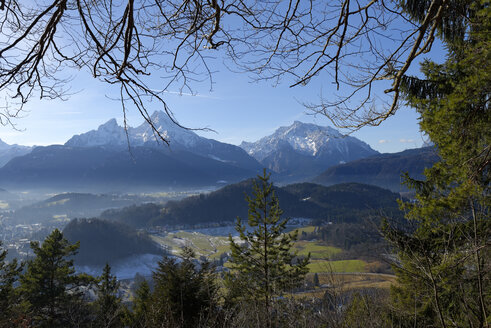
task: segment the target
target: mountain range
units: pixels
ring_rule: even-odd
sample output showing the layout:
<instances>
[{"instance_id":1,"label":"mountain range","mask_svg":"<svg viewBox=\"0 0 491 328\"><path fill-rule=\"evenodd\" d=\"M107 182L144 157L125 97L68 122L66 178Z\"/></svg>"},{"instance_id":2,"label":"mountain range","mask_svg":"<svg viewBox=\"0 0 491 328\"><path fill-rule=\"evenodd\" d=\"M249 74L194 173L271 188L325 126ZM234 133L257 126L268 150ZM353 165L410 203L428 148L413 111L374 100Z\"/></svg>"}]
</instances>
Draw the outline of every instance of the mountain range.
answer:
<instances>
[{"instance_id":1,"label":"mountain range","mask_svg":"<svg viewBox=\"0 0 491 328\"><path fill-rule=\"evenodd\" d=\"M186 151L207 158L233 166L254 171L261 167L259 163L249 156L239 147L199 136L194 131L182 128L173 123L165 112L161 111L157 111L152 114L150 118L152 122L161 135L171 143L169 148L156 136L147 121L134 128L129 126L126 131L123 127L118 125L115 119L112 119L100 126L97 130L93 130L83 134L73 136L64 145L68 147L79 148L84 148L105 146L120 150L128 150L128 145L130 148L137 147L141 147L157 149L161 151L167 151L168 155L174 152Z\"/></svg>"},{"instance_id":2,"label":"mountain range","mask_svg":"<svg viewBox=\"0 0 491 328\"><path fill-rule=\"evenodd\" d=\"M24 146L15 144L11 145L8 144L4 142L0 139L0 167L4 166L4 165L12 159L16 157L24 155L28 153L32 150L33 147Z\"/></svg>"},{"instance_id":3,"label":"mountain range","mask_svg":"<svg viewBox=\"0 0 491 328\"><path fill-rule=\"evenodd\" d=\"M12 190L24 188L87 191L135 190L149 188L171 188L212 186L241 180L255 175L261 169L261 165L241 148L236 146L201 137L192 131L180 128L173 124L164 112L155 112L151 117L153 123L165 137L169 138L172 144L170 148L155 138L149 125L145 123L135 128L128 127L127 131L113 119L93 130L83 134L74 136L63 145L56 145L34 148L30 153L12 159L0 169L0 177L1 185Z\"/></svg>"},{"instance_id":4,"label":"mountain range","mask_svg":"<svg viewBox=\"0 0 491 328\"><path fill-rule=\"evenodd\" d=\"M11 190L28 189L32 188L79 191L108 191L174 188L217 186L238 181L255 176L264 166L273 171L277 181L299 181L314 177L334 165L378 154L365 143L353 137L344 137L334 129L296 121L291 126L279 128L273 135L265 137L254 143L243 142L240 147L199 136L194 131L182 128L173 123L165 112L156 111L150 117L153 124L163 137L170 141L170 146L165 145L154 133L149 124L145 122L138 126L125 128L119 125L115 119L111 119L94 130L72 137L63 145L56 145L26 149L24 154L13 158L0 169L0 185ZM13 146L3 145L1 149L14 149Z\"/></svg>"},{"instance_id":5,"label":"mountain range","mask_svg":"<svg viewBox=\"0 0 491 328\"><path fill-rule=\"evenodd\" d=\"M375 155L379 153L371 148L368 144L356 138L343 135L338 131L330 127L324 127L312 124L295 121L291 126L281 127L271 135L262 138L256 142L242 142L240 146L250 155L260 162L265 167L281 175L286 179L297 180L315 176L332 166Z\"/></svg>"}]
</instances>

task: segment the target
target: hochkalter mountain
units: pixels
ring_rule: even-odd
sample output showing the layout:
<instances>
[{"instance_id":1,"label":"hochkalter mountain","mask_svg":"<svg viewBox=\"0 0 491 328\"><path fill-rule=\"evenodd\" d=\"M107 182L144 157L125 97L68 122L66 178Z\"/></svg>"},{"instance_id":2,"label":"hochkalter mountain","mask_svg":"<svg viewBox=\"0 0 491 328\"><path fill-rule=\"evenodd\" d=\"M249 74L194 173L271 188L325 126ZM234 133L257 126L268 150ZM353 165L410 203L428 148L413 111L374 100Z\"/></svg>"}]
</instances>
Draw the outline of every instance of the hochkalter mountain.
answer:
<instances>
[{"instance_id":1,"label":"hochkalter mountain","mask_svg":"<svg viewBox=\"0 0 491 328\"><path fill-rule=\"evenodd\" d=\"M264 166L278 173L288 176L302 178L316 175L332 166L378 154L378 152L372 149L368 144L354 137L344 136L338 131L330 127L326 127L295 121L291 126L281 127L271 135L265 137L254 143L244 142L240 145L247 153L255 158Z\"/></svg>"}]
</instances>

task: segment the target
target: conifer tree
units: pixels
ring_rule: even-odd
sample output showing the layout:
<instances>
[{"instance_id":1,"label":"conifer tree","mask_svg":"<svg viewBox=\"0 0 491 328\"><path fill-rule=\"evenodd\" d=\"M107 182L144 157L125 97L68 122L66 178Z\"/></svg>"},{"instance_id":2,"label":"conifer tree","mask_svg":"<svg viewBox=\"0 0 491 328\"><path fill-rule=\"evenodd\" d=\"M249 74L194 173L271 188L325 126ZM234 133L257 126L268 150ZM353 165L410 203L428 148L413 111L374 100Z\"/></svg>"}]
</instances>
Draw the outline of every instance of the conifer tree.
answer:
<instances>
[{"instance_id":1,"label":"conifer tree","mask_svg":"<svg viewBox=\"0 0 491 328\"><path fill-rule=\"evenodd\" d=\"M7 327L12 326L16 319L15 315L18 309L19 301L17 293L14 287L14 284L17 280L22 268L15 259L8 263L6 260L7 250L2 250L2 244L0 241L0 327Z\"/></svg>"},{"instance_id":2,"label":"conifer tree","mask_svg":"<svg viewBox=\"0 0 491 328\"><path fill-rule=\"evenodd\" d=\"M120 285L116 277L111 274L111 267L106 263L99 281L96 292L97 294L97 298L93 305L95 309L96 314L95 327L109 328L112 327L121 327L124 310L123 306L121 303L121 299L118 295L119 287Z\"/></svg>"},{"instance_id":3,"label":"conifer tree","mask_svg":"<svg viewBox=\"0 0 491 328\"><path fill-rule=\"evenodd\" d=\"M318 278L318 273L315 273L313 279L313 283L315 287L316 287L320 286L319 277Z\"/></svg>"},{"instance_id":4,"label":"conifer tree","mask_svg":"<svg viewBox=\"0 0 491 328\"><path fill-rule=\"evenodd\" d=\"M414 223L414 230L406 231L385 225L385 234L398 252L399 261L395 267L399 283L393 290L394 302L412 326L465 327L488 327L491 313L490 257L489 242L491 234L490 208L491 116L489 105L491 90L491 12L488 0L464 1L469 10L468 21L450 23L459 16L447 17L446 28L440 31L449 53L444 63L438 64L428 60L421 66L426 79L408 78L404 86L407 101L421 114L420 127L435 144L441 160L425 172L426 181L418 181L408 178L408 185L416 189L416 202L404 204L408 219ZM462 25L466 27L459 33L453 33L451 29Z\"/></svg>"},{"instance_id":5,"label":"conifer tree","mask_svg":"<svg viewBox=\"0 0 491 328\"><path fill-rule=\"evenodd\" d=\"M20 278L20 289L26 311L33 321L33 326L48 327L67 327L72 325L74 320L78 320L82 317L81 313L87 311L87 305L83 297L86 290L95 279L85 274L76 274L72 259L79 247L78 243L70 244L56 228L44 241L41 245L37 241L31 242L31 248L35 254L34 258L27 263L27 270Z\"/></svg>"},{"instance_id":6,"label":"conifer tree","mask_svg":"<svg viewBox=\"0 0 491 328\"><path fill-rule=\"evenodd\" d=\"M227 279L229 285L235 293L235 297L251 300L263 305L265 310L270 311L274 298L299 285L308 271L307 266L310 258L298 259L292 250L293 244L297 237L297 231L290 233L285 233L288 218L281 218L282 212L280 208L278 199L275 194L273 184L269 182L270 176L264 169L263 175L258 177L253 186L253 197L246 196L246 200L249 204L248 215L248 225L252 230L248 231L246 225L242 223L241 219L237 217L236 229L239 233L240 241L236 241L229 235L229 240L232 252L231 259L232 268L231 273Z\"/></svg>"},{"instance_id":7,"label":"conifer tree","mask_svg":"<svg viewBox=\"0 0 491 328\"><path fill-rule=\"evenodd\" d=\"M152 320L155 322L161 322L166 327L192 328L198 326L198 323L204 320L214 311L217 304L218 288L215 282L216 276L210 263L206 262L200 263L199 266L193 262L195 255L191 248L184 247L182 253L182 261L178 261L174 258L166 257L158 263L158 267L153 276L155 284L155 288L152 298Z\"/></svg>"},{"instance_id":8,"label":"conifer tree","mask_svg":"<svg viewBox=\"0 0 491 328\"><path fill-rule=\"evenodd\" d=\"M150 287L147 281L143 280L138 286L136 290L131 311L126 311L124 321L127 326L134 328L139 328L150 327L151 307L151 294Z\"/></svg>"}]
</instances>

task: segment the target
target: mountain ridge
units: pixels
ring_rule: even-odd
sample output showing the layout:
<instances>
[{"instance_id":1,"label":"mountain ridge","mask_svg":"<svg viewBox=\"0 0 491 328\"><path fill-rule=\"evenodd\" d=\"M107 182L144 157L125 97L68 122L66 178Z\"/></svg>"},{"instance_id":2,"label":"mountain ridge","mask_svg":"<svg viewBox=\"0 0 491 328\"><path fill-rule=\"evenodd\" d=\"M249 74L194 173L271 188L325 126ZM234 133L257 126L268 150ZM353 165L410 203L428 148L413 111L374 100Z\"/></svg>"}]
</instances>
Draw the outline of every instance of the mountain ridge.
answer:
<instances>
[{"instance_id":1,"label":"mountain ridge","mask_svg":"<svg viewBox=\"0 0 491 328\"><path fill-rule=\"evenodd\" d=\"M155 111L150 117L156 129L161 133L163 137L169 140L170 146L165 145L156 135L148 123L144 122L140 125L136 127L128 127L126 131L122 126L119 126L114 118L99 126L96 130L92 130L72 137L65 144L65 146L74 147L85 147L83 148L98 146L119 147L146 147L162 149L167 148L178 151L182 150L238 167L254 171L259 170L261 167L259 163L249 155L240 147L220 142L215 140L202 137L190 130L182 128L173 123L165 112L161 111Z\"/></svg>"},{"instance_id":2,"label":"mountain ridge","mask_svg":"<svg viewBox=\"0 0 491 328\"><path fill-rule=\"evenodd\" d=\"M423 173L425 168L431 167L439 158L435 147L425 147L423 148L409 149L401 152L381 154L361 159L347 163L331 167L313 179L312 182L328 186L343 183L354 182L374 185L394 191L406 191L405 187L401 185L403 172L408 172L411 177L417 179L424 179Z\"/></svg>"},{"instance_id":3,"label":"mountain ridge","mask_svg":"<svg viewBox=\"0 0 491 328\"><path fill-rule=\"evenodd\" d=\"M19 144L14 144L10 145L6 143L0 139L0 167L2 167L12 159L19 156L22 156L29 153L34 147L18 145Z\"/></svg>"},{"instance_id":4,"label":"mountain ridge","mask_svg":"<svg viewBox=\"0 0 491 328\"><path fill-rule=\"evenodd\" d=\"M380 154L363 141L350 136L345 136L330 126L320 126L310 123L303 123L299 121L294 121L293 125L280 127L272 134L264 137L255 142L241 142L240 147L266 167L271 170L281 174L300 178L313 177L331 166L369 156Z\"/></svg>"}]
</instances>

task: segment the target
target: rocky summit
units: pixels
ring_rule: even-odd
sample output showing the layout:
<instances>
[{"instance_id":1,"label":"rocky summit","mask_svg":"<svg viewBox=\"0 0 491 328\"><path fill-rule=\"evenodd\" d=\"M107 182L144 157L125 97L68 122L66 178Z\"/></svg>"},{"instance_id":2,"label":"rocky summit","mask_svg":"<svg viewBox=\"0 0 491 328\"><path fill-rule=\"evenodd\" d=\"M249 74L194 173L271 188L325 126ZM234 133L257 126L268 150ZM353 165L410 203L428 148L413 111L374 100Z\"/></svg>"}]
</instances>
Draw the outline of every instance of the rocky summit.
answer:
<instances>
[{"instance_id":1,"label":"rocky summit","mask_svg":"<svg viewBox=\"0 0 491 328\"><path fill-rule=\"evenodd\" d=\"M242 142L240 146L250 155L255 158L266 167L278 173L295 176L299 174L304 176L315 175L332 166L358 159L378 154L378 152L374 150L366 143L356 138L349 136L345 136L338 131L330 127L295 121L292 125L278 128L273 134L262 138L255 142Z\"/></svg>"}]
</instances>

